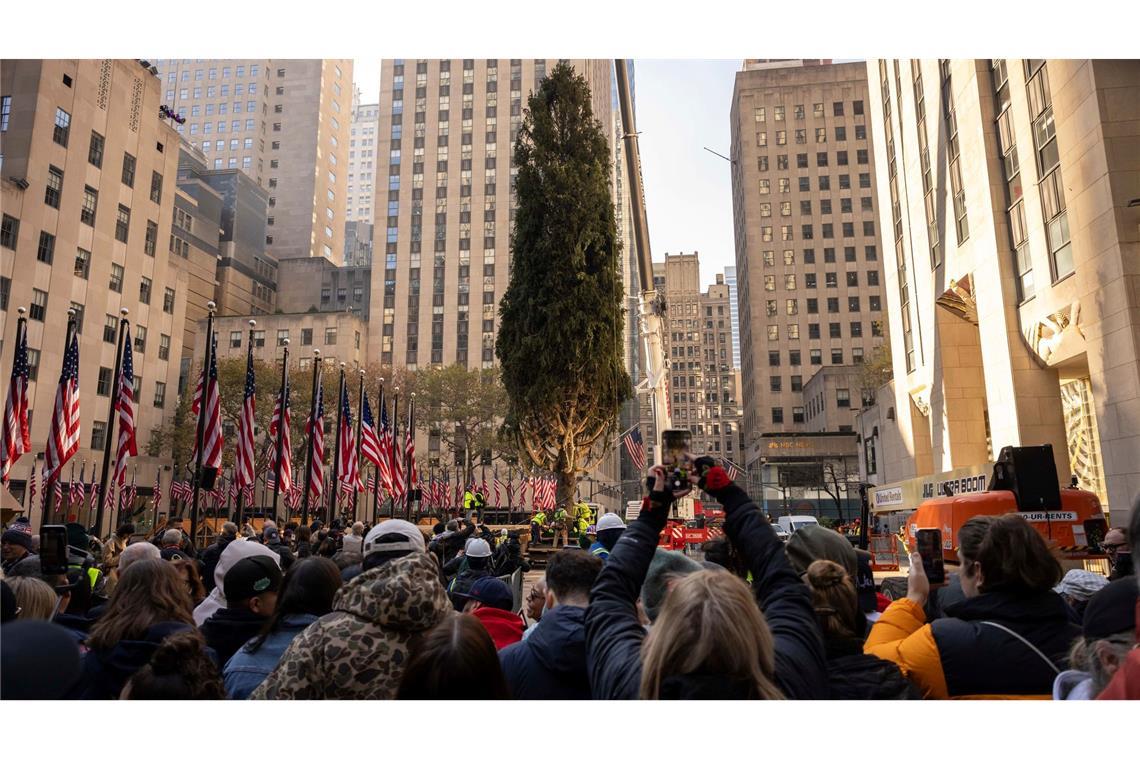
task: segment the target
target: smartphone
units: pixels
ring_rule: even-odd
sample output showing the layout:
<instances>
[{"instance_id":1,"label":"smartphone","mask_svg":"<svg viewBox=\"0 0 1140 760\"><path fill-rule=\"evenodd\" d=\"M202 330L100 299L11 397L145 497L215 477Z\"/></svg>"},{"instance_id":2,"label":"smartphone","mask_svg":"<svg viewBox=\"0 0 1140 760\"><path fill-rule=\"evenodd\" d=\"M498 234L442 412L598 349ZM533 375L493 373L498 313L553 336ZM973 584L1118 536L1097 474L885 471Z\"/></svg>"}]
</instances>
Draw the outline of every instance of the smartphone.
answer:
<instances>
[{"instance_id":1,"label":"smartphone","mask_svg":"<svg viewBox=\"0 0 1140 760\"><path fill-rule=\"evenodd\" d=\"M919 529L916 533L916 549L922 558L923 568L931 585L945 583L945 574L943 557L941 529Z\"/></svg>"},{"instance_id":2,"label":"smartphone","mask_svg":"<svg viewBox=\"0 0 1140 760\"><path fill-rule=\"evenodd\" d=\"M64 525L45 525L40 528L40 547L41 573L46 576L66 574L68 569L67 531Z\"/></svg>"},{"instance_id":3,"label":"smartphone","mask_svg":"<svg viewBox=\"0 0 1140 760\"><path fill-rule=\"evenodd\" d=\"M673 429L662 431L662 462L667 471L674 473L671 484L674 489L682 489L688 478L687 466L684 457L690 451L691 433L688 429Z\"/></svg>"}]
</instances>

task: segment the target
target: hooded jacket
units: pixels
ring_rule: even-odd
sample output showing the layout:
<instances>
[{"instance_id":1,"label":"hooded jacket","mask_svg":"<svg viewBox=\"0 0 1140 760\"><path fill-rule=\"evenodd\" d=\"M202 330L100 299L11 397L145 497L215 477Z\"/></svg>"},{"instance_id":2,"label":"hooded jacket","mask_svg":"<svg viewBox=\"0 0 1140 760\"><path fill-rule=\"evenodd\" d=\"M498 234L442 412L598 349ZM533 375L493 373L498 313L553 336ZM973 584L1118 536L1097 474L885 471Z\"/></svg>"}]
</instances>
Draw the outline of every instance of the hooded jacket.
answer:
<instances>
[{"instance_id":1,"label":"hooded jacket","mask_svg":"<svg viewBox=\"0 0 1140 760\"><path fill-rule=\"evenodd\" d=\"M1093 678L1089 673L1077 670L1066 670L1059 674L1055 680L1053 686L1052 699L1056 701L1070 700L1074 701L1091 700L1095 698L1096 694L1094 690Z\"/></svg>"},{"instance_id":2,"label":"hooded jacket","mask_svg":"<svg viewBox=\"0 0 1140 760\"><path fill-rule=\"evenodd\" d=\"M219 670L226 665L231 656L247 642L256 636L267 622L267 618L257 614L244 607L219 609L199 628L208 645L217 653Z\"/></svg>"},{"instance_id":3,"label":"hooded jacket","mask_svg":"<svg viewBox=\"0 0 1140 760\"><path fill-rule=\"evenodd\" d=\"M782 543L755 503L721 471L716 487L710 472L707 490L726 508L725 532L747 562L754 595L774 638L775 684L788 699L822 699L828 696L825 657L809 591L789 564ZM586 634L591 690L594 699L634 699L639 695L641 675L641 648L647 633L637 618L635 603L658 544L658 531L643 508L642 516L632 522L614 547L591 592L586 618ZM662 698L740 698L750 696L750 686L732 683L715 674L692 673L664 679L661 690Z\"/></svg>"},{"instance_id":4,"label":"hooded jacket","mask_svg":"<svg viewBox=\"0 0 1140 760\"><path fill-rule=\"evenodd\" d=\"M590 699L591 695L587 667L585 618L586 608L560 605L544 612L541 625L532 627L533 633L523 641L501 650L499 654L501 666L513 698L518 699Z\"/></svg>"},{"instance_id":5,"label":"hooded jacket","mask_svg":"<svg viewBox=\"0 0 1140 760\"><path fill-rule=\"evenodd\" d=\"M226 600L224 594L224 576L239 560L251 556L262 555L272 557L280 565L280 557L276 552L254 541L243 540L231 542L221 553L213 574L214 588L193 611L195 625L201 626L218 610L226 607Z\"/></svg>"},{"instance_id":6,"label":"hooded jacket","mask_svg":"<svg viewBox=\"0 0 1140 760\"><path fill-rule=\"evenodd\" d=\"M511 612L491 607L481 607L470 613L480 621L491 637L498 651L508 646L521 641L523 632L523 621L519 616Z\"/></svg>"},{"instance_id":7,"label":"hooded jacket","mask_svg":"<svg viewBox=\"0 0 1140 760\"><path fill-rule=\"evenodd\" d=\"M872 628L863 651L896 663L907 677L919 687L926 698L1049 698L1073 641L1081 631L1071 620L1067 606L1059 594L1049 591L1031 594L1020 594L1005 590L986 593L946 606L943 617L927 625L924 610L907 598L894 601ZM994 623L1019 634L1049 659L1050 664L1030 646Z\"/></svg>"},{"instance_id":8,"label":"hooded jacket","mask_svg":"<svg viewBox=\"0 0 1140 760\"><path fill-rule=\"evenodd\" d=\"M318 619L316 615L302 613L286 615L282 618L276 630L269 634L256 651L251 651L249 642L242 646L226 663L224 671L224 679L226 694L232 699L247 699L252 691L273 671L285 650L296 636Z\"/></svg>"},{"instance_id":9,"label":"hooded jacket","mask_svg":"<svg viewBox=\"0 0 1140 760\"><path fill-rule=\"evenodd\" d=\"M249 696L253 699L390 699L394 697L402 675L412 637L438 625L452 610L434 560L424 552L417 552L365 571L339 590L333 604L333 611L319 619L294 638L275 669Z\"/></svg>"},{"instance_id":10,"label":"hooded jacket","mask_svg":"<svg viewBox=\"0 0 1140 760\"><path fill-rule=\"evenodd\" d=\"M140 640L121 640L108 650L90 650L83 655L82 675L70 696L76 699L117 699L126 683L135 673L149 662L153 653L167 636L185 630L192 630L189 626L176 622L157 623L147 629Z\"/></svg>"}]
</instances>

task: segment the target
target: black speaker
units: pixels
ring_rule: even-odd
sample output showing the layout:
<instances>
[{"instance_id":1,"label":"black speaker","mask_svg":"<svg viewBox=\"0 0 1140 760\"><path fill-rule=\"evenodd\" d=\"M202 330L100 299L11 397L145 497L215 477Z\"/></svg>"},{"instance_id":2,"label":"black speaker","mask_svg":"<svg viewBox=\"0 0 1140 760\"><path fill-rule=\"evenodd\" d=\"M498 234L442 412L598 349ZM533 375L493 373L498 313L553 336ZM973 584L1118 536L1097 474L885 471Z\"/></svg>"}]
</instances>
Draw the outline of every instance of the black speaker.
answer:
<instances>
[{"instance_id":1,"label":"black speaker","mask_svg":"<svg viewBox=\"0 0 1140 760\"><path fill-rule=\"evenodd\" d=\"M200 487L205 490L212 490L215 486L219 470L216 468L202 467L199 483Z\"/></svg>"},{"instance_id":2,"label":"black speaker","mask_svg":"<svg viewBox=\"0 0 1140 760\"><path fill-rule=\"evenodd\" d=\"M1003 447L995 464L990 490L1009 490L1014 492L1019 511L1044 511L1060 508L1061 498L1056 465L1051 444L1038 446Z\"/></svg>"}]
</instances>

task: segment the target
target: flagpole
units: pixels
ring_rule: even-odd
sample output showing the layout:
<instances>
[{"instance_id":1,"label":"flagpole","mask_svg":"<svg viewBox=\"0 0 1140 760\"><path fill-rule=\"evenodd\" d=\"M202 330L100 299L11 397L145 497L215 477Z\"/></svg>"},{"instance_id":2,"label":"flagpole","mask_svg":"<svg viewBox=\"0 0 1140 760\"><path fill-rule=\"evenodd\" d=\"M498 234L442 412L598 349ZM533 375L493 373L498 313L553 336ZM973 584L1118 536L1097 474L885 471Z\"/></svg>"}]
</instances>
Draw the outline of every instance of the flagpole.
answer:
<instances>
[{"instance_id":1,"label":"flagpole","mask_svg":"<svg viewBox=\"0 0 1140 760\"><path fill-rule=\"evenodd\" d=\"M411 523L412 491L412 486L411 477L412 473L411 464L411 459L408 455L407 448L405 444L403 454L404 467L405 519ZM409 394L409 409L408 426L404 436L414 435L414 402L415 392Z\"/></svg>"},{"instance_id":2,"label":"flagpole","mask_svg":"<svg viewBox=\"0 0 1140 760\"><path fill-rule=\"evenodd\" d=\"M379 414L374 420L374 427L379 428L380 450L381 458L386 454L382 439L383 431L379 424L383 419L385 413L384 378L380 377L379 400L378 404ZM379 470L378 466L374 465L374 474L376 479L375 486L373 490L373 507L372 511L373 517L373 525L377 524L379 513L379 501L380 479Z\"/></svg>"},{"instance_id":3,"label":"flagpole","mask_svg":"<svg viewBox=\"0 0 1140 760\"><path fill-rule=\"evenodd\" d=\"M346 387L345 370L345 362L340 362L339 390L337 397L337 423L334 453L331 475L327 518L327 523L331 525L334 518L337 493L339 486L337 480L339 469L339 462L341 439L341 426L343 418L343 401Z\"/></svg>"},{"instance_id":4,"label":"flagpole","mask_svg":"<svg viewBox=\"0 0 1140 760\"><path fill-rule=\"evenodd\" d=\"M359 369L359 386L358 413L356 421L356 437L355 441L357 464L358 470L361 470L361 428L363 413L363 404L365 396L364 380L365 374L365 370ZM354 483L353 488L352 504L353 512L353 522L357 520L358 493Z\"/></svg>"},{"instance_id":5,"label":"flagpole","mask_svg":"<svg viewBox=\"0 0 1140 760\"><path fill-rule=\"evenodd\" d=\"M238 489L236 500L236 517L239 528L242 524L244 509L244 487ZM254 329L257 321L251 318L248 322L249 326L248 344L247 351L247 366L252 364L252 352L254 341ZM256 480L256 473L253 473L254 483ZM240 450L241 445L239 440L238 446ZM235 461L235 475L237 465Z\"/></svg>"},{"instance_id":6,"label":"flagpole","mask_svg":"<svg viewBox=\"0 0 1140 760\"><path fill-rule=\"evenodd\" d=\"M202 372L202 387L199 403L199 412L196 429L196 453L194 475L194 484L191 510L191 546L196 544L198 521L198 510L201 473L204 444L203 437L209 393L210 375L210 369L213 357L213 322L216 305L214 301L209 301L207 305L208 313L206 339L205 361Z\"/></svg>"},{"instance_id":7,"label":"flagpole","mask_svg":"<svg viewBox=\"0 0 1140 760\"><path fill-rule=\"evenodd\" d=\"M400 388L394 385L393 392L392 442L389 460L391 469L395 470L396 461L394 457L398 439L398 396ZM390 493L390 500L389 516L395 518L396 503L395 493ZM396 481L396 472L392 471L392 477L393 485Z\"/></svg>"},{"instance_id":8,"label":"flagpole","mask_svg":"<svg viewBox=\"0 0 1140 760\"><path fill-rule=\"evenodd\" d=\"M100 477L100 489L96 512L96 523L98 535L102 535L104 514L108 489L107 485L108 481L115 419L116 403L119 393L118 385L120 377L123 351L123 341L129 324L127 317L129 310L121 307L120 312L119 334L117 341L116 355L112 385L112 390L105 431L104 454Z\"/></svg>"},{"instance_id":9,"label":"flagpole","mask_svg":"<svg viewBox=\"0 0 1140 760\"><path fill-rule=\"evenodd\" d=\"M313 370L311 404L309 415L309 438L307 447L304 492L302 498L302 514L301 525L307 524L310 499L311 475L313 448L311 437L316 415L320 364L320 349L313 349Z\"/></svg>"},{"instance_id":10,"label":"flagpole","mask_svg":"<svg viewBox=\"0 0 1140 760\"><path fill-rule=\"evenodd\" d=\"M152 519L152 526L157 525L158 511L158 503L161 493L161 477L162 465L156 465L156 479L155 492L152 496L152 503L154 507L154 515Z\"/></svg>"},{"instance_id":11,"label":"flagpole","mask_svg":"<svg viewBox=\"0 0 1140 760\"><path fill-rule=\"evenodd\" d=\"M44 497L41 521L41 526L48 524L48 519L55 505L52 504L54 494L48 489L49 482L45 477L43 485L44 489L43 493ZM66 364L67 353L73 339L75 327L75 311L69 307L68 312L68 320L65 332L65 339L63 357ZM60 477L61 473L57 473L49 483L54 483ZM45 448L45 463L47 461Z\"/></svg>"},{"instance_id":12,"label":"flagpole","mask_svg":"<svg viewBox=\"0 0 1140 760\"><path fill-rule=\"evenodd\" d=\"M289 349L289 338L282 339L283 347L282 371L279 395L279 402L281 406L277 432L275 468L275 486L273 491L272 510L275 519L277 514L279 495L282 486L281 477L284 470L282 462L283 433L286 422L286 395L287 369ZM241 498L239 493L239 504Z\"/></svg>"}]
</instances>

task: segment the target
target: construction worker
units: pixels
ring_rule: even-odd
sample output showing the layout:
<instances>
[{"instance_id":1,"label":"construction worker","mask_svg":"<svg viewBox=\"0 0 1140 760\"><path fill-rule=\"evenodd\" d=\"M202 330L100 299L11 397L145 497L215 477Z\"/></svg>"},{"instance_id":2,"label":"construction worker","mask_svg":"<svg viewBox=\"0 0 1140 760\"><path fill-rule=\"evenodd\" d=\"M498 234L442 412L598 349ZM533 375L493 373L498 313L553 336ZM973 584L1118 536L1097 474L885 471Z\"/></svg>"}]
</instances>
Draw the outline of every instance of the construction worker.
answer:
<instances>
[{"instance_id":1,"label":"construction worker","mask_svg":"<svg viewBox=\"0 0 1140 760\"><path fill-rule=\"evenodd\" d=\"M593 513L587 502L578 502L575 507L576 529L578 536L584 536L588 528L593 522Z\"/></svg>"},{"instance_id":2,"label":"construction worker","mask_svg":"<svg viewBox=\"0 0 1140 760\"><path fill-rule=\"evenodd\" d=\"M555 533L553 544L553 548L558 548L558 539L561 537L564 549L568 544L568 537L571 518L564 506L560 504L556 509L553 516L553 525Z\"/></svg>"},{"instance_id":3,"label":"construction worker","mask_svg":"<svg viewBox=\"0 0 1140 760\"><path fill-rule=\"evenodd\" d=\"M604 562L608 559L610 552L626 529L626 525L616 513L606 513L599 518L597 525L597 539L589 548L590 553L598 557Z\"/></svg>"},{"instance_id":4,"label":"construction worker","mask_svg":"<svg viewBox=\"0 0 1140 760\"><path fill-rule=\"evenodd\" d=\"M547 513L541 510L536 510L530 521L531 535L531 543L537 546L540 543L542 534L547 522Z\"/></svg>"},{"instance_id":5,"label":"construction worker","mask_svg":"<svg viewBox=\"0 0 1140 760\"><path fill-rule=\"evenodd\" d=\"M473 489L469 488L465 490L463 498L463 508L465 514L470 514L471 511L475 509L475 497Z\"/></svg>"}]
</instances>

